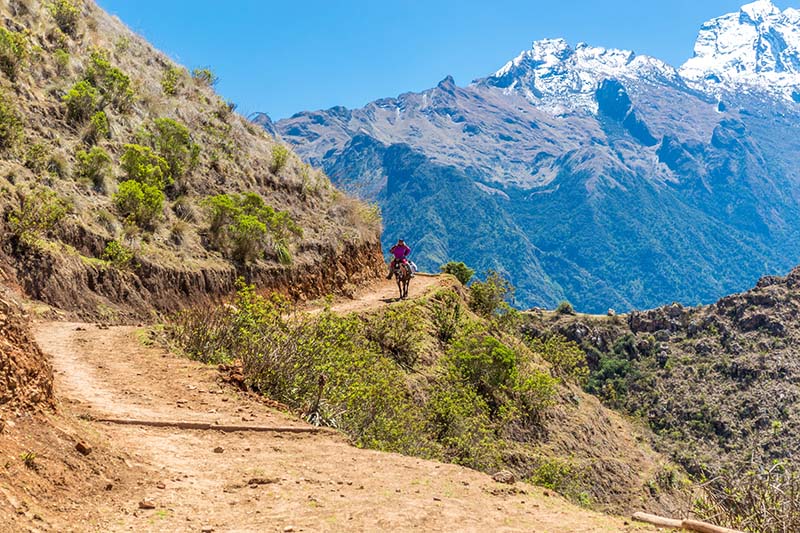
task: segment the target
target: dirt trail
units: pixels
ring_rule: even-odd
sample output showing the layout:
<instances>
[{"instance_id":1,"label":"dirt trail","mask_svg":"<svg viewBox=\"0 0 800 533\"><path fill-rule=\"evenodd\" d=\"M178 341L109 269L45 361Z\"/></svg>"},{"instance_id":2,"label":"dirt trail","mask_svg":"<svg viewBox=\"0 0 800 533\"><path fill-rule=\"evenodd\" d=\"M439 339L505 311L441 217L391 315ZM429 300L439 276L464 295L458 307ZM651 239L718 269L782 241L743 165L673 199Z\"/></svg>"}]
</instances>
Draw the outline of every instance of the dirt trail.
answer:
<instances>
[{"instance_id":1,"label":"dirt trail","mask_svg":"<svg viewBox=\"0 0 800 533\"><path fill-rule=\"evenodd\" d=\"M331 309L338 313L344 313L358 312L372 309L399 301L399 292L395 280L381 280L359 291L352 299L338 299L331 304ZM448 285L443 276L419 273L412 280L409 286L409 298L413 299L421 296L433 288ZM304 311L312 313L320 311L325 306L318 303L312 303Z\"/></svg>"},{"instance_id":2,"label":"dirt trail","mask_svg":"<svg viewBox=\"0 0 800 533\"><path fill-rule=\"evenodd\" d=\"M137 466L138 477L119 484L100 502L92 502L93 513L78 509L69 521L74 531L213 531L219 532L350 531L545 531L550 532L649 531L653 529L579 509L545 490L520 483L513 487L496 483L486 475L460 467L391 454L360 450L349 445L343 437L330 431L316 434L228 433L114 425L88 421L87 427ZM75 414L276 426L304 425L298 420L269 408L257 399L219 382L217 370L142 344L134 327L101 329L94 325L70 323L41 323L37 325L37 342L52 359L56 373L56 391L67 414ZM379 303L388 295L382 290L366 299L336 308L343 312ZM419 291L436 284L436 278L417 278ZM155 501L154 510L138 510L138 503L146 497Z\"/></svg>"}]
</instances>

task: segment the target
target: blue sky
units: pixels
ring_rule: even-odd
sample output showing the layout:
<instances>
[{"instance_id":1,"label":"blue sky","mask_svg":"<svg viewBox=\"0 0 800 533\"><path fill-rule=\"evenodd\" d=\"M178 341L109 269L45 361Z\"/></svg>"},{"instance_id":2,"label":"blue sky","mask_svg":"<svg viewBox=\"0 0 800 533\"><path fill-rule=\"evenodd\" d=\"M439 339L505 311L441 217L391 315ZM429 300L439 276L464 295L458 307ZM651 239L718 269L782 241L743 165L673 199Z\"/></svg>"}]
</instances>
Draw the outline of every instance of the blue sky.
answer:
<instances>
[{"instance_id":1,"label":"blue sky","mask_svg":"<svg viewBox=\"0 0 800 533\"><path fill-rule=\"evenodd\" d=\"M234 0L225 3L213 0L98 0L99 4L181 64L191 67L210 66L221 79L217 89L228 99L237 103L242 114L263 110L275 119L287 117L298 111L338 106L359 107L374 99L429 88L450 73L460 86L494 71L538 38L563 37L573 44L582 41L601 46L630 49L679 65L691 55L697 31L704 20L737 10L744 0L399 0L392 2L369 0ZM778 7L800 7L800 1L776 0Z\"/></svg>"}]
</instances>

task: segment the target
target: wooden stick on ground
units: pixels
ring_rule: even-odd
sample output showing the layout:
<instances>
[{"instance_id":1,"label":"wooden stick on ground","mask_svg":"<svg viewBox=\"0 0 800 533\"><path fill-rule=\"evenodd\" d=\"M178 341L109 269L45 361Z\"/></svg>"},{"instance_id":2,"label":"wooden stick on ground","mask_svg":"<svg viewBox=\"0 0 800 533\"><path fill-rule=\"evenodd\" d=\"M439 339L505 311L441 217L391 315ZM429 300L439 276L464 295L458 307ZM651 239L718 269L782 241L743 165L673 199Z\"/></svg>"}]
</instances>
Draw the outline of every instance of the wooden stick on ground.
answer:
<instances>
[{"instance_id":1,"label":"wooden stick on ground","mask_svg":"<svg viewBox=\"0 0 800 533\"><path fill-rule=\"evenodd\" d=\"M683 528L701 533L742 533L741 531L713 525L695 520L685 519L683 522Z\"/></svg>"},{"instance_id":2,"label":"wooden stick on ground","mask_svg":"<svg viewBox=\"0 0 800 533\"><path fill-rule=\"evenodd\" d=\"M642 512L637 512L631 517L635 520L659 526L679 529L683 529L700 533L743 533L743 532L699 521L689 519L681 520L666 518Z\"/></svg>"},{"instance_id":3,"label":"wooden stick on ground","mask_svg":"<svg viewBox=\"0 0 800 533\"><path fill-rule=\"evenodd\" d=\"M679 529L683 528L682 520L678 520L666 518L642 512L637 512L631 517L635 520L659 526L669 527Z\"/></svg>"}]
</instances>

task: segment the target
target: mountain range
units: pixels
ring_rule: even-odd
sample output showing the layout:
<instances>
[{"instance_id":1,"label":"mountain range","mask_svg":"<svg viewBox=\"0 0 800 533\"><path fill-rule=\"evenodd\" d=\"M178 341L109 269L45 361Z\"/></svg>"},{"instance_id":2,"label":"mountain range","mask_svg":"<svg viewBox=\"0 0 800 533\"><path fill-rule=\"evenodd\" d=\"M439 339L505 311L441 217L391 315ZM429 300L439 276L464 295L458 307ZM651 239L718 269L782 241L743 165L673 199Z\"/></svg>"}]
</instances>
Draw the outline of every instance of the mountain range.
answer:
<instances>
[{"instance_id":1,"label":"mountain range","mask_svg":"<svg viewBox=\"0 0 800 533\"><path fill-rule=\"evenodd\" d=\"M649 56L557 39L540 40L492 74L461 87L449 76L429 90L376 100L359 109L336 108L302 112L274 123L263 113L252 119L284 140L306 161L325 170L335 184L381 206L384 223L384 246L403 236L410 244L420 267L432 271L448 260L464 261L480 272L496 269L514 282L518 306L550 306L567 299L580 310L590 312L647 308L675 301L693 305L745 289L763 275L786 272L800 261L800 196L798 166L800 159L800 10L780 10L769 0L759 0L702 25L692 58L678 69Z\"/></svg>"}]
</instances>

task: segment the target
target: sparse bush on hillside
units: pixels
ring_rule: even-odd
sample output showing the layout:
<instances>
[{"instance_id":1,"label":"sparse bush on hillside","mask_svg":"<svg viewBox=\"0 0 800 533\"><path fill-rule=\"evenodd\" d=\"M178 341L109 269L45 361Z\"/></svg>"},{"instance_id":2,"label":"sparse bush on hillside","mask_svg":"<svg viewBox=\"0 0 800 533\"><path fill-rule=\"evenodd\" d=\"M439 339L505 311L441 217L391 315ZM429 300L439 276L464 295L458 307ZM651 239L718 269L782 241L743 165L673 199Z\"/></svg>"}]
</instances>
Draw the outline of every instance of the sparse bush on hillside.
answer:
<instances>
[{"instance_id":1,"label":"sparse bush on hillside","mask_svg":"<svg viewBox=\"0 0 800 533\"><path fill-rule=\"evenodd\" d=\"M151 136L153 147L168 163L170 174L174 180L178 180L197 164L200 148L192 140L189 129L184 125L170 118L159 118L154 121Z\"/></svg>"},{"instance_id":2,"label":"sparse bush on hillside","mask_svg":"<svg viewBox=\"0 0 800 533\"><path fill-rule=\"evenodd\" d=\"M556 308L556 312L560 314L571 315L575 314L574 308L570 302L565 300L560 302Z\"/></svg>"},{"instance_id":3,"label":"sparse bush on hillside","mask_svg":"<svg viewBox=\"0 0 800 533\"><path fill-rule=\"evenodd\" d=\"M405 369L413 369L422 353L424 319L421 314L421 309L413 303L405 303L385 310L370 317L366 324L365 334L368 339L378 344L384 353Z\"/></svg>"},{"instance_id":4,"label":"sparse bush on hillside","mask_svg":"<svg viewBox=\"0 0 800 533\"><path fill-rule=\"evenodd\" d=\"M25 166L36 174L41 174L47 170L50 154L50 150L47 145L39 142L29 144L25 152L24 161Z\"/></svg>"},{"instance_id":5,"label":"sparse bush on hillside","mask_svg":"<svg viewBox=\"0 0 800 533\"><path fill-rule=\"evenodd\" d=\"M199 68L193 70L192 75L193 79L202 84L211 87L217 83L218 79L214 74L209 68Z\"/></svg>"},{"instance_id":6,"label":"sparse bush on hillside","mask_svg":"<svg viewBox=\"0 0 800 533\"><path fill-rule=\"evenodd\" d=\"M277 174L284 168L288 161L290 154L289 150L284 146L280 144L275 144L272 149L272 160L270 166L271 173Z\"/></svg>"},{"instance_id":7,"label":"sparse bush on hillside","mask_svg":"<svg viewBox=\"0 0 800 533\"><path fill-rule=\"evenodd\" d=\"M568 340L561 335L551 335L545 339L535 338L527 338L526 342L533 352L537 353L550 363L556 374L565 379L571 379L583 387L587 384L589 376L589 369L584 351L576 344Z\"/></svg>"},{"instance_id":8,"label":"sparse bush on hillside","mask_svg":"<svg viewBox=\"0 0 800 533\"><path fill-rule=\"evenodd\" d=\"M110 137L110 127L107 115L104 111L98 111L91 116L88 127L84 135L84 139L87 143L92 144L96 143L101 139L106 139Z\"/></svg>"},{"instance_id":9,"label":"sparse bush on hillside","mask_svg":"<svg viewBox=\"0 0 800 533\"><path fill-rule=\"evenodd\" d=\"M19 117L9 98L4 92L0 91L0 153L8 153L12 152L22 138L22 122Z\"/></svg>"},{"instance_id":10,"label":"sparse bush on hillside","mask_svg":"<svg viewBox=\"0 0 800 533\"><path fill-rule=\"evenodd\" d=\"M233 195L223 194L205 199L201 204L209 211L210 233L211 245L220 252L239 261L248 262L261 258L269 250L275 253L281 263L291 263L291 255L289 249L289 241L292 236L302 236L302 230L285 211L277 211L267 205L259 195L254 193L247 193L243 195Z\"/></svg>"},{"instance_id":11,"label":"sparse bush on hillside","mask_svg":"<svg viewBox=\"0 0 800 533\"><path fill-rule=\"evenodd\" d=\"M471 309L478 314L484 317L491 317L507 309L509 300L513 299L514 289L510 282L498 273L498 272L491 270L488 274L485 282L477 281L473 282L469 289L470 296L469 303Z\"/></svg>"},{"instance_id":12,"label":"sparse bush on hillside","mask_svg":"<svg viewBox=\"0 0 800 533\"><path fill-rule=\"evenodd\" d=\"M53 55L57 68L57 72L61 75L65 75L69 72L69 68L71 57L69 53L65 50L61 48L54 50Z\"/></svg>"},{"instance_id":13,"label":"sparse bush on hillside","mask_svg":"<svg viewBox=\"0 0 800 533\"><path fill-rule=\"evenodd\" d=\"M475 389L487 402L494 413L503 401L499 395L503 394L504 390L511 387L517 377L517 357L514 351L497 339L489 335L479 333L466 335L456 339L448 352L449 360L462 378L472 385Z\"/></svg>"},{"instance_id":14,"label":"sparse bush on hillside","mask_svg":"<svg viewBox=\"0 0 800 533\"><path fill-rule=\"evenodd\" d=\"M448 343L456 335L462 322L463 314L460 298L454 292L448 291L439 295L432 305L432 322L435 329L437 338L444 343Z\"/></svg>"},{"instance_id":15,"label":"sparse bush on hillside","mask_svg":"<svg viewBox=\"0 0 800 533\"><path fill-rule=\"evenodd\" d=\"M163 209L164 195L160 188L133 180L129 180L121 183L117 192L113 196L113 201L120 214L138 226L144 228L150 228L154 226L160 216Z\"/></svg>"},{"instance_id":16,"label":"sparse bush on hillside","mask_svg":"<svg viewBox=\"0 0 800 533\"><path fill-rule=\"evenodd\" d=\"M108 51L101 49L95 49L90 54L90 61L85 74L86 80L94 86L102 97L101 106L110 105L121 111L127 111L133 102L134 95L129 76L119 69L111 64Z\"/></svg>"},{"instance_id":17,"label":"sparse bush on hillside","mask_svg":"<svg viewBox=\"0 0 800 533\"><path fill-rule=\"evenodd\" d=\"M76 33L80 12L75 3L69 0L53 0L48 5L49 10L61 31L68 35L74 36Z\"/></svg>"},{"instance_id":18,"label":"sparse bush on hillside","mask_svg":"<svg viewBox=\"0 0 800 533\"><path fill-rule=\"evenodd\" d=\"M174 96L178 93L178 86L184 72L182 68L173 66L166 69L163 73L161 81L162 89L165 95Z\"/></svg>"},{"instance_id":19,"label":"sparse bush on hillside","mask_svg":"<svg viewBox=\"0 0 800 533\"><path fill-rule=\"evenodd\" d=\"M112 160L108 153L101 147L92 147L88 152L84 150L79 150L76 154L77 165L76 170L76 177L80 180L86 180L92 183L94 187L100 190L104 190L105 186L105 179L111 168Z\"/></svg>"},{"instance_id":20,"label":"sparse bush on hillside","mask_svg":"<svg viewBox=\"0 0 800 533\"><path fill-rule=\"evenodd\" d=\"M28 53L28 38L24 33L7 30L6 28L0 27L0 71L4 73L11 81L15 81L20 66L27 57Z\"/></svg>"},{"instance_id":21,"label":"sparse bush on hillside","mask_svg":"<svg viewBox=\"0 0 800 533\"><path fill-rule=\"evenodd\" d=\"M440 267L441 272L452 275L458 279L461 284L466 286L473 277L475 273L475 271L462 262L456 262L452 261Z\"/></svg>"},{"instance_id":22,"label":"sparse bush on hillside","mask_svg":"<svg viewBox=\"0 0 800 533\"><path fill-rule=\"evenodd\" d=\"M168 163L165 159L154 153L152 149L148 147L134 144L126 144L120 160L120 164L128 179L156 188L161 191L166 187L172 183L172 179Z\"/></svg>"},{"instance_id":23,"label":"sparse bush on hillside","mask_svg":"<svg viewBox=\"0 0 800 533\"><path fill-rule=\"evenodd\" d=\"M77 82L62 98L62 101L66 104L68 120L74 124L81 124L91 117L97 109L100 97L99 91L89 82L85 80Z\"/></svg>"},{"instance_id":24,"label":"sparse bush on hillside","mask_svg":"<svg viewBox=\"0 0 800 533\"><path fill-rule=\"evenodd\" d=\"M101 259L110 263L120 269L126 269L132 266L134 256L133 252L128 248L116 240L108 242L102 255Z\"/></svg>"},{"instance_id":25,"label":"sparse bush on hillside","mask_svg":"<svg viewBox=\"0 0 800 533\"><path fill-rule=\"evenodd\" d=\"M21 196L19 206L10 213L8 220L11 230L23 241L32 241L50 231L66 216L70 209L70 204L50 189L42 187Z\"/></svg>"}]
</instances>

